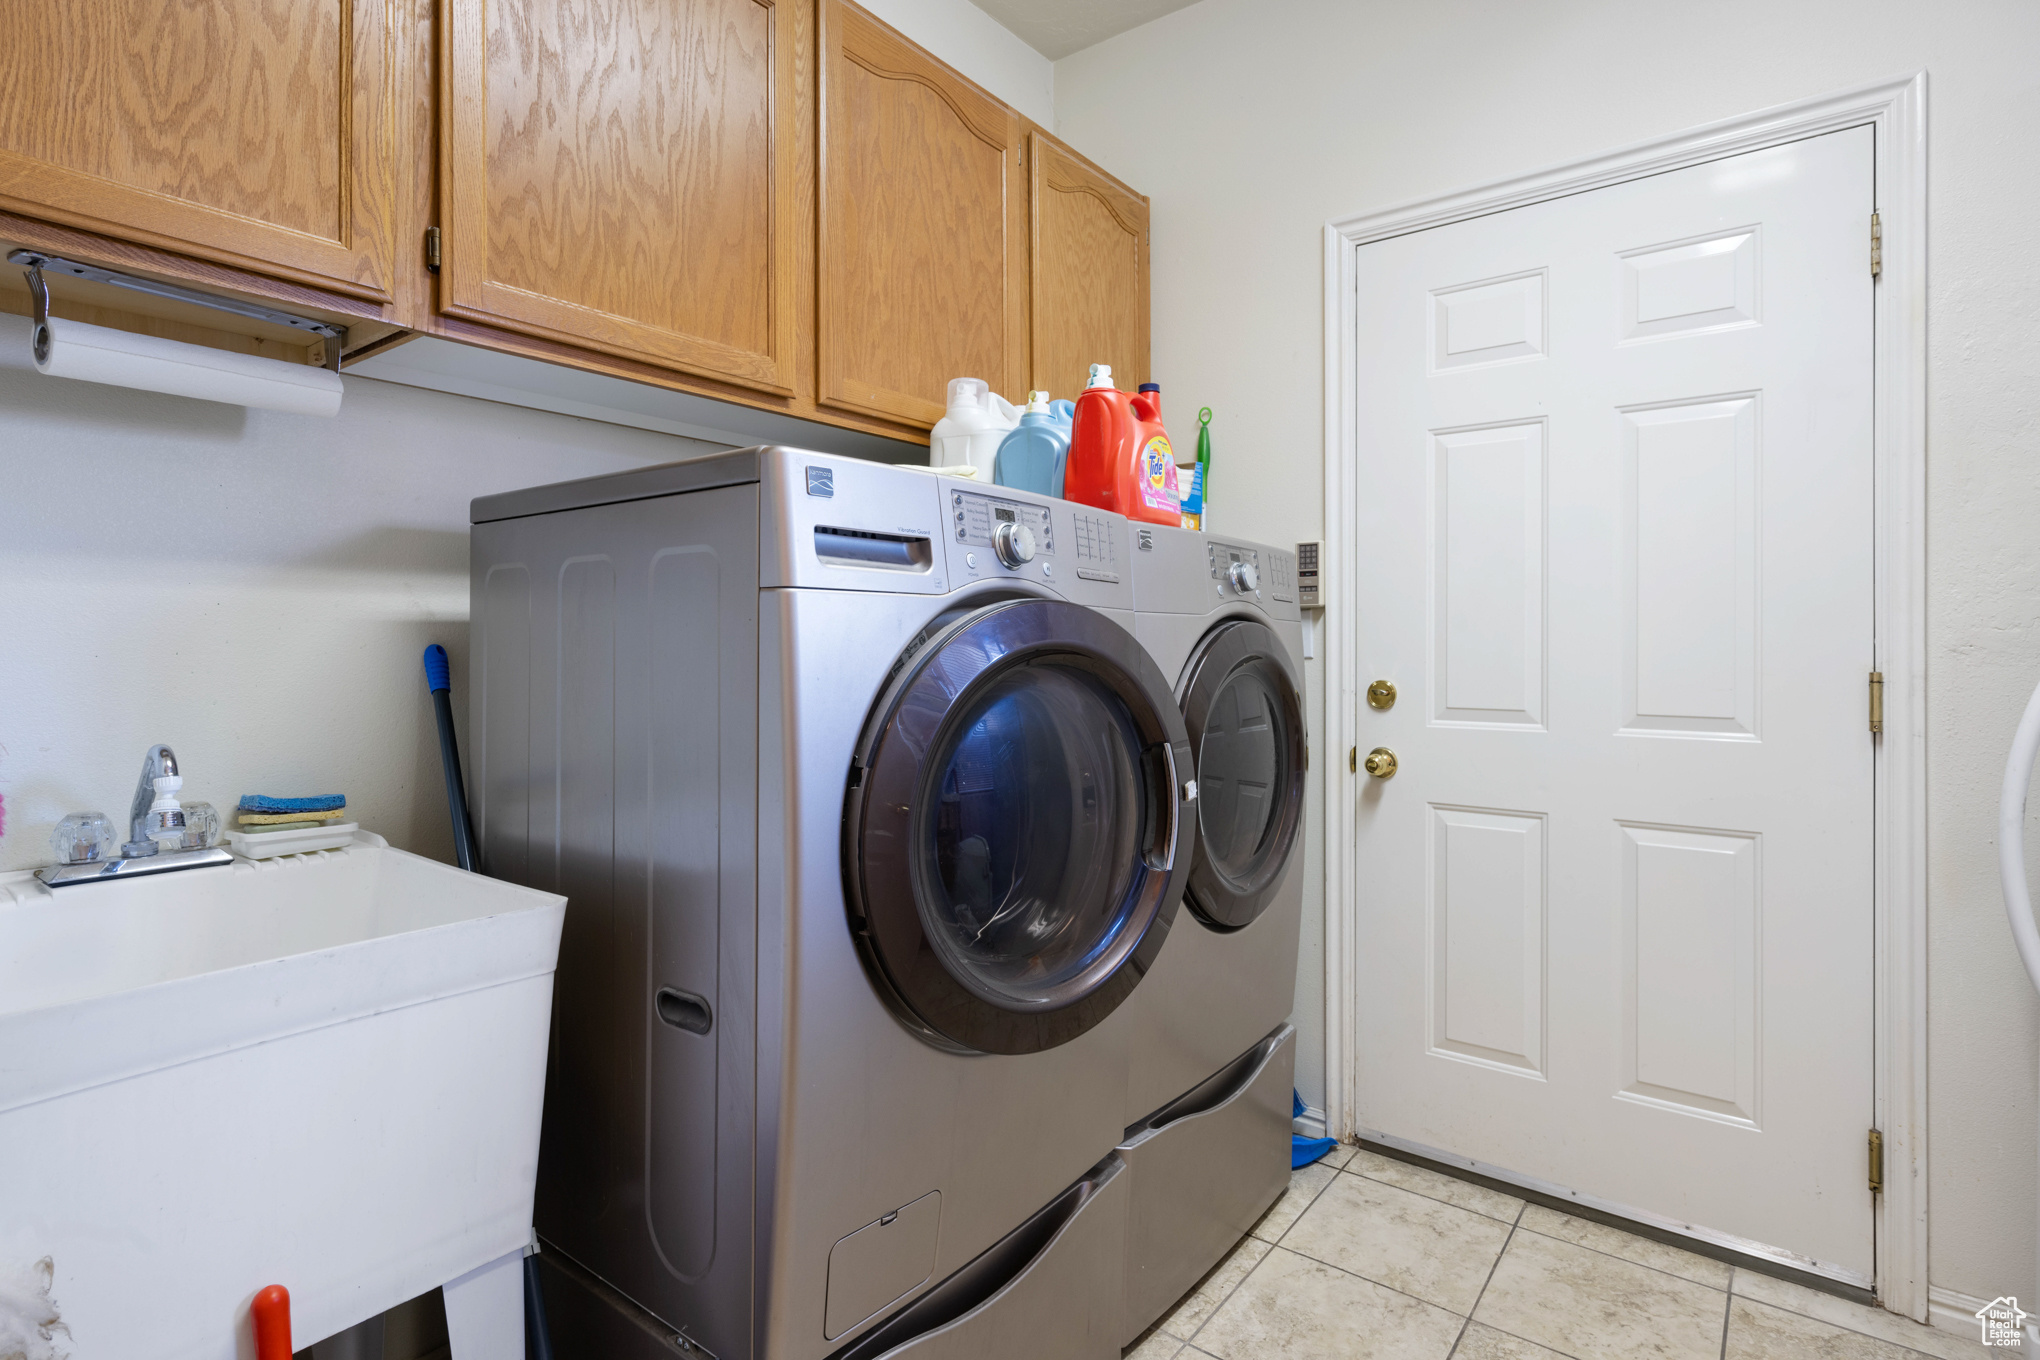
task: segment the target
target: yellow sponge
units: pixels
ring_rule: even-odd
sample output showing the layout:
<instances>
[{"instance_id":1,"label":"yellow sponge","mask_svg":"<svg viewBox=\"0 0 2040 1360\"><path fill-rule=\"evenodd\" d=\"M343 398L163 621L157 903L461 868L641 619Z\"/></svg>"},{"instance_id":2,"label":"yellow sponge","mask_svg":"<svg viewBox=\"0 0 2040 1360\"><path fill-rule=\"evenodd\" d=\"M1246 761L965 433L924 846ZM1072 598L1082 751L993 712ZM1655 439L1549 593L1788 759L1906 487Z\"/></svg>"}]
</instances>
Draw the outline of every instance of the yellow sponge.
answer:
<instances>
[{"instance_id":1,"label":"yellow sponge","mask_svg":"<svg viewBox=\"0 0 2040 1360\"><path fill-rule=\"evenodd\" d=\"M340 820L346 816L346 808L314 812L270 813L239 813L237 819L240 825L256 825Z\"/></svg>"}]
</instances>

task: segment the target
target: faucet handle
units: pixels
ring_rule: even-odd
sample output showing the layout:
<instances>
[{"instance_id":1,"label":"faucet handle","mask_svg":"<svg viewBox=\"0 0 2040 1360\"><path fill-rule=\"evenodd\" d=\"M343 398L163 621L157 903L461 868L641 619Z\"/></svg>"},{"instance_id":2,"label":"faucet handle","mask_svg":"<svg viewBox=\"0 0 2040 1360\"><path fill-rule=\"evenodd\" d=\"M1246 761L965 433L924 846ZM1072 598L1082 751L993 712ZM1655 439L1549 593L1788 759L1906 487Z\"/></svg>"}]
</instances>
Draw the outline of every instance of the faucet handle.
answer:
<instances>
[{"instance_id":1,"label":"faucet handle","mask_svg":"<svg viewBox=\"0 0 2040 1360\"><path fill-rule=\"evenodd\" d=\"M75 864L96 862L112 858L115 846L115 832L110 818L100 812L81 812L68 815L59 822L52 838L52 845L60 863Z\"/></svg>"}]
</instances>

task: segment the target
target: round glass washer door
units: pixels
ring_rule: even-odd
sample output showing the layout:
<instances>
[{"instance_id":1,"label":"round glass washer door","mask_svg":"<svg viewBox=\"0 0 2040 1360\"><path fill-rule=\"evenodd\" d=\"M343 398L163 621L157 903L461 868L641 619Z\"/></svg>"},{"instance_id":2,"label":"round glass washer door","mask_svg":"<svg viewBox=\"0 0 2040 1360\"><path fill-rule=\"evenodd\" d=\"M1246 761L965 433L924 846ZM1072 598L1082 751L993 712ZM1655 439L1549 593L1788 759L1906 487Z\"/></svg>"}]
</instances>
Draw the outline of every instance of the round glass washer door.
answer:
<instances>
[{"instance_id":1,"label":"round glass washer door","mask_svg":"<svg viewBox=\"0 0 2040 1360\"><path fill-rule=\"evenodd\" d=\"M1059 601L1021 598L978 609L929 631L895 671L854 756L846 806L844 858L851 928L868 974L896 1015L932 1044L959 1051L1026 1054L1066 1043L1096 1025L1126 998L1159 951L1189 872L1189 743L1166 679L1131 635L1101 614Z\"/></svg>"},{"instance_id":2,"label":"round glass washer door","mask_svg":"<svg viewBox=\"0 0 2040 1360\"><path fill-rule=\"evenodd\" d=\"M1273 631L1255 620L1227 620L1205 636L1186 668L1180 690L1182 711L1196 759L1198 835L1186 897L1198 919L1219 930L1233 930L1248 925L1266 909L1283 880L1296 844L1304 796L1304 724L1296 679L1287 652Z\"/></svg>"}]
</instances>

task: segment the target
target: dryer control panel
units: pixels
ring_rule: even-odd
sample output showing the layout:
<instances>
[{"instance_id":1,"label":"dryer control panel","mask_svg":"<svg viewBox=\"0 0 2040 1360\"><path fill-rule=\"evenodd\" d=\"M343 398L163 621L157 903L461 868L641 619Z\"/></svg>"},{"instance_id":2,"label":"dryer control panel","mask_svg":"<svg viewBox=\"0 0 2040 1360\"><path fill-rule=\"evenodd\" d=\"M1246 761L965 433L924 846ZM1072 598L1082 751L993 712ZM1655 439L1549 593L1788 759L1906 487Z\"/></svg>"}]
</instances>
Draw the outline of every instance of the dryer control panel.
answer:
<instances>
[{"instance_id":1,"label":"dryer control panel","mask_svg":"<svg viewBox=\"0 0 2040 1360\"><path fill-rule=\"evenodd\" d=\"M1264 594L1274 599L1293 603L1296 598L1296 569L1294 555L1278 549L1265 550L1214 541L1207 543L1207 566L1217 594L1223 597L1238 595L1259 598Z\"/></svg>"}]
</instances>

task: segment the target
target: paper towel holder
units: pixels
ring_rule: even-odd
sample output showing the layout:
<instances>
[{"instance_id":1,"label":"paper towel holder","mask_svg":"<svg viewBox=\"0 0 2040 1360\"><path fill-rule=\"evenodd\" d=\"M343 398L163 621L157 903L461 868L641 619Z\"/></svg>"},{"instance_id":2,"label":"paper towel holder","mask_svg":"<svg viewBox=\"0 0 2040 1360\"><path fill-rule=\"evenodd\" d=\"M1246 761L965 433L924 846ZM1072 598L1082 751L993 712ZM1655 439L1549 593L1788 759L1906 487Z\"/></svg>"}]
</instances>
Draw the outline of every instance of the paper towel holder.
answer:
<instances>
[{"instance_id":1,"label":"paper towel holder","mask_svg":"<svg viewBox=\"0 0 2040 1360\"><path fill-rule=\"evenodd\" d=\"M31 266L26 273L33 306L32 352L37 365L48 362L51 346L49 323L49 293L39 267Z\"/></svg>"},{"instance_id":2,"label":"paper towel holder","mask_svg":"<svg viewBox=\"0 0 2040 1360\"><path fill-rule=\"evenodd\" d=\"M118 272L27 249L16 249L6 257L9 262L24 267L34 305L34 346L38 363L47 359L49 348L49 293L42 275L44 268L91 281L203 307L306 332L326 339L326 367L336 373L340 370L341 352L347 328L255 304Z\"/></svg>"}]
</instances>

